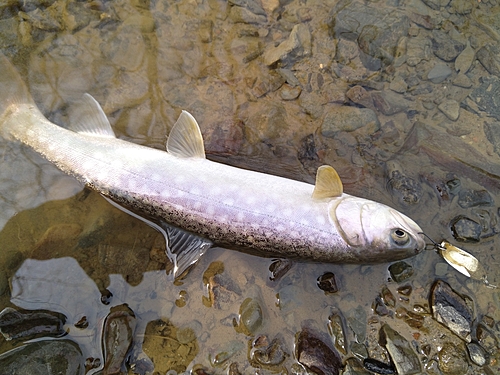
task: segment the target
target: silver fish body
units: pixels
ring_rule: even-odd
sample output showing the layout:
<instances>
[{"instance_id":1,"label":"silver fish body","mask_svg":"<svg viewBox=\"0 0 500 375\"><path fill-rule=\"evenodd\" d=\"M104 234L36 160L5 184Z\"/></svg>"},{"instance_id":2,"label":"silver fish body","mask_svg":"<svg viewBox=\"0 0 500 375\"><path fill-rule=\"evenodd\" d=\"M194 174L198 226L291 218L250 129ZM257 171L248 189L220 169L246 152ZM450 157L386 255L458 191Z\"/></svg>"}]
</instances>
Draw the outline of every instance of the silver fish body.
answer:
<instances>
[{"instance_id":1,"label":"silver fish body","mask_svg":"<svg viewBox=\"0 0 500 375\"><path fill-rule=\"evenodd\" d=\"M270 256L314 259L318 261L359 263L393 261L415 255L423 249L425 244L420 234L421 230L415 222L398 211L379 203L341 193L325 198L313 197L315 185L233 167L207 160L199 149L204 147L185 134L191 131L181 124L188 122L197 129L196 121L185 111L170 134L171 148L168 152L138 145L118 139L110 131L102 130L104 120L96 101L94 110L78 111L76 131L65 129L48 121L37 108L13 68L3 67L8 63L4 57L0 63L0 91L5 84L19 86L5 91L13 97L4 100L0 110L0 134L7 139L15 139L29 146L64 172L74 176L83 183L115 201L136 211L143 212L225 246L252 249ZM93 107L91 99L87 99L87 108Z\"/></svg>"}]
</instances>

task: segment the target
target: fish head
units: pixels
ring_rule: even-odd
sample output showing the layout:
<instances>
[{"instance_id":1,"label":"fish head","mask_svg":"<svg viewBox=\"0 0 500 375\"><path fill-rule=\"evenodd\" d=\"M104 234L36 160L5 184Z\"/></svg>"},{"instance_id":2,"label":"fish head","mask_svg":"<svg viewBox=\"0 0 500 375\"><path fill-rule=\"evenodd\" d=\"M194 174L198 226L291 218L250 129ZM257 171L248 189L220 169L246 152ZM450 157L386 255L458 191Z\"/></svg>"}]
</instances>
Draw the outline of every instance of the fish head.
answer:
<instances>
[{"instance_id":1,"label":"fish head","mask_svg":"<svg viewBox=\"0 0 500 375\"><path fill-rule=\"evenodd\" d=\"M329 216L338 231L354 253L356 258L368 262L383 262L403 259L418 254L426 247L421 228L413 220L396 210L383 204L364 199L345 195L333 200L330 205Z\"/></svg>"}]
</instances>

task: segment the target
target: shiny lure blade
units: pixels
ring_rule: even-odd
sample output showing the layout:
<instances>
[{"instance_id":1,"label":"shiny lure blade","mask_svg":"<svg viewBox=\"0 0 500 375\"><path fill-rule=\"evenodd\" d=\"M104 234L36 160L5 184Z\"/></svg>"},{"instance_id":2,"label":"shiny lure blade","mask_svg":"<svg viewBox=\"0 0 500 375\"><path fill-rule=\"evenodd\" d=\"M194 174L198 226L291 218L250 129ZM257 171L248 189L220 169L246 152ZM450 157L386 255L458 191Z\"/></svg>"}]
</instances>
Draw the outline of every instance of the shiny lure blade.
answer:
<instances>
[{"instance_id":1,"label":"shiny lure blade","mask_svg":"<svg viewBox=\"0 0 500 375\"><path fill-rule=\"evenodd\" d=\"M483 281L488 287L497 288L488 282L486 273L484 269L477 259L469 253L453 245L446 241L442 241L441 244L435 244L438 252L445 261L459 272L470 278Z\"/></svg>"}]
</instances>

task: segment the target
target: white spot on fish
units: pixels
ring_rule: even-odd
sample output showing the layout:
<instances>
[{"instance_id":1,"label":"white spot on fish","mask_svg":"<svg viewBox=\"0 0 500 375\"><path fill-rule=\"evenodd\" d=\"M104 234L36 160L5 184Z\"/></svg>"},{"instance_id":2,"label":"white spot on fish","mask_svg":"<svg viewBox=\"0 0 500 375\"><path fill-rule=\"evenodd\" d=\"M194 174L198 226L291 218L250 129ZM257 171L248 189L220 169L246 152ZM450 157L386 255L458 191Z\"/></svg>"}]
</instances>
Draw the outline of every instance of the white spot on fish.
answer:
<instances>
[{"instance_id":1,"label":"white spot on fish","mask_svg":"<svg viewBox=\"0 0 500 375\"><path fill-rule=\"evenodd\" d=\"M255 204L256 200L256 198L252 196L250 196L246 198L246 202L248 205L252 205Z\"/></svg>"},{"instance_id":2,"label":"white spot on fish","mask_svg":"<svg viewBox=\"0 0 500 375\"><path fill-rule=\"evenodd\" d=\"M317 223L323 225L326 223L326 220L324 216L317 216L316 219Z\"/></svg>"},{"instance_id":3,"label":"white spot on fish","mask_svg":"<svg viewBox=\"0 0 500 375\"><path fill-rule=\"evenodd\" d=\"M189 192L191 193L189 194L197 195L201 195L201 192L199 188L195 187L191 187Z\"/></svg>"},{"instance_id":4,"label":"white spot on fish","mask_svg":"<svg viewBox=\"0 0 500 375\"><path fill-rule=\"evenodd\" d=\"M194 209L198 209L197 210L201 208L202 207L202 203L199 201L195 201L193 205Z\"/></svg>"},{"instance_id":5,"label":"white spot on fish","mask_svg":"<svg viewBox=\"0 0 500 375\"><path fill-rule=\"evenodd\" d=\"M236 216L237 221L243 221L245 217L245 216L242 212L238 212Z\"/></svg>"},{"instance_id":6,"label":"white spot on fish","mask_svg":"<svg viewBox=\"0 0 500 375\"><path fill-rule=\"evenodd\" d=\"M213 216L215 214L215 210L214 206L210 205L206 208L206 213L211 216Z\"/></svg>"},{"instance_id":7,"label":"white spot on fish","mask_svg":"<svg viewBox=\"0 0 500 375\"><path fill-rule=\"evenodd\" d=\"M291 216L293 212L292 209L288 208L283 211L283 212L285 216Z\"/></svg>"},{"instance_id":8,"label":"white spot on fish","mask_svg":"<svg viewBox=\"0 0 500 375\"><path fill-rule=\"evenodd\" d=\"M275 211L276 207L274 204L270 204L266 206L266 211L270 213Z\"/></svg>"},{"instance_id":9,"label":"white spot on fish","mask_svg":"<svg viewBox=\"0 0 500 375\"><path fill-rule=\"evenodd\" d=\"M222 203L229 206L233 206L234 204L234 199L232 198L225 198Z\"/></svg>"},{"instance_id":10,"label":"white spot on fish","mask_svg":"<svg viewBox=\"0 0 500 375\"><path fill-rule=\"evenodd\" d=\"M184 176L180 175L178 175L174 178L174 182L177 184L181 184L185 182L185 180Z\"/></svg>"},{"instance_id":11,"label":"white spot on fish","mask_svg":"<svg viewBox=\"0 0 500 375\"><path fill-rule=\"evenodd\" d=\"M285 230L285 227L282 225L277 225L276 228L277 231L281 231L280 232Z\"/></svg>"}]
</instances>

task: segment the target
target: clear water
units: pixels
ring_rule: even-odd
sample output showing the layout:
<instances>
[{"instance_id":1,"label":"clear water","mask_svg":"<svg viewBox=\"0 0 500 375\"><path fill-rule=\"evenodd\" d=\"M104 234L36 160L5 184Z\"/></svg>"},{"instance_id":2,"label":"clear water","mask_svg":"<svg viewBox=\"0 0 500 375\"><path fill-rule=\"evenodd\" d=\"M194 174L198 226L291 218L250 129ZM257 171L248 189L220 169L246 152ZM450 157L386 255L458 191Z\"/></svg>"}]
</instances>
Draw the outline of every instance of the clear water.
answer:
<instances>
[{"instance_id":1,"label":"clear water","mask_svg":"<svg viewBox=\"0 0 500 375\"><path fill-rule=\"evenodd\" d=\"M338 170L348 193L391 205L414 219L435 240L447 239L474 254L485 268L490 284L500 283L497 200L500 158L484 132L485 122L500 126L487 109L475 108L469 95L484 81L495 76L475 57L466 74L471 87L457 84L457 57L447 62L433 52L432 41L440 30L445 34L443 51L454 41L464 46L469 42L476 54L484 45L498 45L500 8L494 1L469 4L453 1L436 10L420 1L359 3L316 1L261 2L263 13L223 1L123 1L109 2L45 2L0 7L1 49L22 73L41 111L55 123L65 125L67 104L87 91L101 103L118 137L151 147L163 148L167 133L182 109L190 111L202 126L209 159L313 183L317 166L330 163ZM498 291L458 274L431 250L406 261L414 267L413 277L399 284L390 279L387 265L344 265L297 262L280 281L269 281L270 260L227 249L211 249L179 284L167 281L161 254L161 238L154 230L110 206L98 194L88 191L27 148L2 140L0 144L0 306L59 311L67 315L68 337L79 343L86 357L101 357L101 327L110 307L127 303L139 319L134 340L154 362L159 373L180 372L202 366L210 373L227 373L230 363L238 363L241 373L256 373L248 360L248 345L256 336L282 337L288 357L278 371L290 370L295 362L294 335L307 325L327 334L328 316L339 310L348 322L347 341L365 343L371 357L388 362L387 356L377 343L379 326L386 322L419 347L430 344L437 349L444 341L461 342L426 314L424 328L416 329L394 316L376 316L371 306L385 284L398 299L397 306L412 310L415 305L427 305L430 285L440 277L474 302L476 316L500 320ZM380 104L373 104L380 126L370 124L330 137L321 124L340 105L364 107L346 92L358 84L368 91L393 92L402 110L387 110ZM266 66L267 51L287 40L295 24L306 25L311 35L311 48L304 45L281 61L281 76L275 65ZM462 189L486 190L493 199L490 205L462 209L458 197L446 190L446 182L459 178ZM238 321L241 303L251 297L260 303L263 323L252 337L234 327ZM449 222L461 214L484 225L479 243L458 243L453 237ZM219 261L223 264L223 294L212 304L207 277ZM340 292L327 295L316 286L316 279L326 271L334 272ZM451 120L440 105L449 98L460 104L458 120ZM450 76L437 83L428 76L436 64L451 68ZM374 25L351 35L340 27L367 19ZM186 344L179 341L179 332L191 328L196 338ZM414 289L406 302L396 288L408 284ZM169 326L170 337L151 324L159 319ZM399 170L405 179L390 182L389 171ZM85 315L90 325L84 330L73 326ZM109 306L101 302L102 292L112 292ZM367 42L372 61L357 48ZM381 10L393 12L384 21L376 18ZM2 352L14 345L0 338ZM481 373L479 367L471 367L471 373ZM384 25L393 30L385 36ZM386 49L393 54L387 63ZM491 358L494 369L498 354ZM376 41L386 37L386 45Z\"/></svg>"}]
</instances>

